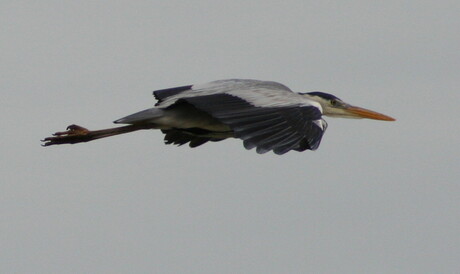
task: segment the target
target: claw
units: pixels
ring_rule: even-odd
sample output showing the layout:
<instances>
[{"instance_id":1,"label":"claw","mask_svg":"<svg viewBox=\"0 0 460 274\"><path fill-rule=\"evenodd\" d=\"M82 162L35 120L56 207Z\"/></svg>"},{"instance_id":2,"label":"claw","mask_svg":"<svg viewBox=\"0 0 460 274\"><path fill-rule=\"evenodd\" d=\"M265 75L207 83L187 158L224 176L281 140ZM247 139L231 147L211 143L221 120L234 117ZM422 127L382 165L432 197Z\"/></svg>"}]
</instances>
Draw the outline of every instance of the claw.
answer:
<instances>
[{"instance_id":1,"label":"claw","mask_svg":"<svg viewBox=\"0 0 460 274\"><path fill-rule=\"evenodd\" d=\"M85 128L74 124L70 125L66 128L69 131L89 131Z\"/></svg>"},{"instance_id":2,"label":"claw","mask_svg":"<svg viewBox=\"0 0 460 274\"><path fill-rule=\"evenodd\" d=\"M82 142L88 134L90 131L87 129L83 127L74 124L67 126L66 131L58 132L54 133L52 137L47 137L40 141L44 142L41 146L46 146L60 144L73 143Z\"/></svg>"}]
</instances>

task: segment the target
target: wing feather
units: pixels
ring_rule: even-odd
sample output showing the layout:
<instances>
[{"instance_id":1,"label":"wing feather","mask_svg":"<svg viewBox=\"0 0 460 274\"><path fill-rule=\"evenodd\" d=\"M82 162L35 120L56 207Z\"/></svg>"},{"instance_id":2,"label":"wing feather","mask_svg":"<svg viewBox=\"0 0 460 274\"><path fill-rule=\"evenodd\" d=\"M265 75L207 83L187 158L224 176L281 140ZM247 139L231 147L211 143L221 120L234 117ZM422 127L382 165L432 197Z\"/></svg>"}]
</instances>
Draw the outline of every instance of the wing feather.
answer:
<instances>
[{"instance_id":1,"label":"wing feather","mask_svg":"<svg viewBox=\"0 0 460 274\"><path fill-rule=\"evenodd\" d=\"M179 99L179 102L185 102L191 104L197 108L208 113L232 129L236 138L242 139L246 149L251 149L255 147L258 153L264 153L272 150L277 154L283 154L291 150L302 151L308 149L314 150L318 147L324 131L316 122L321 119L321 110L314 106L309 106L295 105L280 107L257 107L238 97L227 94L216 94L214 95L200 96Z\"/></svg>"},{"instance_id":2,"label":"wing feather","mask_svg":"<svg viewBox=\"0 0 460 274\"><path fill-rule=\"evenodd\" d=\"M189 85L187 86L183 86L165 89L159 90L154 91L153 93L154 97L158 100L158 103L155 105L158 105L168 98L169 97L177 95L183 93L183 92L191 90L192 86L193 85Z\"/></svg>"},{"instance_id":3,"label":"wing feather","mask_svg":"<svg viewBox=\"0 0 460 274\"><path fill-rule=\"evenodd\" d=\"M285 107L294 104L305 106L309 106L313 105L321 110L321 106L317 103L297 93L292 92L289 88L277 82L253 80L249 79L229 79L215 81L208 83L189 86L185 86L157 91L154 92L155 97L160 101L156 105L161 108L167 108L177 103L177 101L182 99L214 95L218 95L225 94L237 97L257 107ZM239 103L227 105L229 111L239 108ZM212 102L218 104L220 102Z\"/></svg>"}]
</instances>

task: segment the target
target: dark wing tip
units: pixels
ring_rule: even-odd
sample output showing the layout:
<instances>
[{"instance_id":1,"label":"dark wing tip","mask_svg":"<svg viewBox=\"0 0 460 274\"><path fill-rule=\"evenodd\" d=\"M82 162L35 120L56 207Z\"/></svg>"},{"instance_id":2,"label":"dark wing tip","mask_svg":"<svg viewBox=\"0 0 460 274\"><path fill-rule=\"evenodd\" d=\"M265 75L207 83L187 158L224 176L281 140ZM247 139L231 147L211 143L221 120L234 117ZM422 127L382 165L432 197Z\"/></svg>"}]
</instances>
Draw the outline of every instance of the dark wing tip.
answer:
<instances>
[{"instance_id":1,"label":"dark wing tip","mask_svg":"<svg viewBox=\"0 0 460 274\"><path fill-rule=\"evenodd\" d=\"M157 102L161 102L167 98L171 96L173 96L179 94L192 88L192 85L186 85L188 86L183 86L165 89L164 89L153 91L153 96L159 101Z\"/></svg>"}]
</instances>

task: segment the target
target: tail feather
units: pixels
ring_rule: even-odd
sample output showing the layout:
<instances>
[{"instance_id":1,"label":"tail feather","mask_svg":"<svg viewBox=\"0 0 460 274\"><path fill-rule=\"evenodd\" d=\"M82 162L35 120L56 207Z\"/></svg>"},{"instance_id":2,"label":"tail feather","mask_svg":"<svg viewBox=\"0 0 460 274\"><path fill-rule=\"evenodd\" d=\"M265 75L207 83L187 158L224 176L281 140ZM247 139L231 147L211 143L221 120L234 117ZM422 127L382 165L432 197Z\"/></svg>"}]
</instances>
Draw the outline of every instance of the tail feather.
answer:
<instances>
[{"instance_id":1,"label":"tail feather","mask_svg":"<svg viewBox=\"0 0 460 274\"><path fill-rule=\"evenodd\" d=\"M147 122L150 120L161 117L164 115L164 110L157 108L150 108L127 116L117 120L113 123L120 124L134 124Z\"/></svg>"}]
</instances>

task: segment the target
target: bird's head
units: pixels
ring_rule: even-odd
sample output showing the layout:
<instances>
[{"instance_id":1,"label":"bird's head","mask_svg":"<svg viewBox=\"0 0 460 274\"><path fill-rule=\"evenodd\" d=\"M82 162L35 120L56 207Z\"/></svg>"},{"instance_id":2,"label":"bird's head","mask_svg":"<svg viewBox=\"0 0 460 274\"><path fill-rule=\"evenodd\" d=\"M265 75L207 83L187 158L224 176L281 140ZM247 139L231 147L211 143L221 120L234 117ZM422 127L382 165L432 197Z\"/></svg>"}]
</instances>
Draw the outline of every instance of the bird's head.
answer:
<instances>
[{"instance_id":1,"label":"bird's head","mask_svg":"<svg viewBox=\"0 0 460 274\"><path fill-rule=\"evenodd\" d=\"M344 102L340 99L333 95L327 93L319 92L311 92L307 93L302 93L302 95L307 96L309 99L319 103L321 106L323 111L323 115L332 117L351 118L364 118L377 120L390 121L395 121L395 119L380 113L359 107L354 106Z\"/></svg>"}]
</instances>

